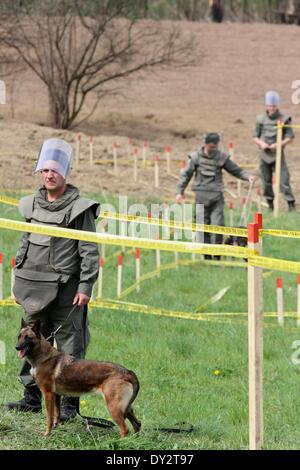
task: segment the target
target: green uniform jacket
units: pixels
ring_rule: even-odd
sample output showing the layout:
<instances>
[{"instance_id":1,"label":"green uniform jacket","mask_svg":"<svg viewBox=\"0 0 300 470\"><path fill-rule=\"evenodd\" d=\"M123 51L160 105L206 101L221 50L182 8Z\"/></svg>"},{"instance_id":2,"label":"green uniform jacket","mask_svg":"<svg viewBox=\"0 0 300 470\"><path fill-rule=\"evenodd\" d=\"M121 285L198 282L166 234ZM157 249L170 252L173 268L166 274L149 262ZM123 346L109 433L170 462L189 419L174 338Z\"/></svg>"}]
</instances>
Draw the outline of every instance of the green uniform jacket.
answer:
<instances>
[{"instance_id":1,"label":"green uniform jacket","mask_svg":"<svg viewBox=\"0 0 300 470\"><path fill-rule=\"evenodd\" d=\"M277 123L279 119L286 125L290 125L292 121L291 117L283 114L279 111L271 118L266 112L258 116L257 115L256 126L253 136L254 138L258 138L270 145L271 144L276 143L277 135ZM267 163L271 163L275 162L276 158L276 150L271 150L267 149L265 150L259 149L259 157ZM294 139L294 134L293 129L289 127L283 127L282 137L283 139L287 138Z\"/></svg>"},{"instance_id":2,"label":"green uniform jacket","mask_svg":"<svg viewBox=\"0 0 300 470\"><path fill-rule=\"evenodd\" d=\"M204 148L202 147L188 155L188 161L185 169L180 176L177 188L177 194L183 194L185 189L194 174L194 179L192 187L192 191L204 191L213 195L217 193L223 193L224 187L222 171L223 169L239 179L248 180L249 175L248 172L239 167L237 164L230 160L230 154L219 151L215 152L214 157L208 157L204 152Z\"/></svg>"},{"instance_id":3,"label":"green uniform jacket","mask_svg":"<svg viewBox=\"0 0 300 470\"><path fill-rule=\"evenodd\" d=\"M99 257L98 246L94 243L63 238L45 236L36 234L24 233L21 239L16 257L16 271L29 280L35 281L41 275L46 281L49 274L49 279L57 272L65 282L72 276L78 279L78 292L91 296L92 288L98 276ZM22 216L29 222L95 232L95 220L99 212L99 203L91 200L79 197L79 190L68 184L68 189L74 193L76 197L67 200L66 204L56 210L50 210L37 204L35 195L27 196L21 199L19 207Z\"/></svg>"}]
</instances>

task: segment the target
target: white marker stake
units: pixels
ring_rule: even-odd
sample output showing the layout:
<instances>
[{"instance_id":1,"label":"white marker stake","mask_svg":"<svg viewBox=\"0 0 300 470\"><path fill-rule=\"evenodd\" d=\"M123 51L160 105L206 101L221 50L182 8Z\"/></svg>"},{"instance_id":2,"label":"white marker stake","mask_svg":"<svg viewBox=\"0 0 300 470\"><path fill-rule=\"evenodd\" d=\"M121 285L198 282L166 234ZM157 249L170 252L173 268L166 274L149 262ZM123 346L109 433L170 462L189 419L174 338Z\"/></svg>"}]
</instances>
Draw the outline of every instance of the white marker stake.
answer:
<instances>
[{"instance_id":1,"label":"white marker stake","mask_svg":"<svg viewBox=\"0 0 300 470\"><path fill-rule=\"evenodd\" d=\"M278 320L279 325L282 326L284 325L284 314L283 295L283 283L282 278L277 278L276 283L277 304L277 308Z\"/></svg>"},{"instance_id":2,"label":"white marker stake","mask_svg":"<svg viewBox=\"0 0 300 470\"><path fill-rule=\"evenodd\" d=\"M90 158L89 160L90 166L93 166L94 158L93 159L94 151L94 141L93 136L90 136L89 139L90 154Z\"/></svg>"},{"instance_id":3,"label":"white marker stake","mask_svg":"<svg viewBox=\"0 0 300 470\"><path fill-rule=\"evenodd\" d=\"M155 175L154 173L155 184L155 188L159 188L159 169L158 160L158 156L156 153L154 156L154 169Z\"/></svg>"},{"instance_id":4,"label":"white marker stake","mask_svg":"<svg viewBox=\"0 0 300 470\"><path fill-rule=\"evenodd\" d=\"M147 142L144 142L143 146L142 155L143 168L147 167L146 166L147 150Z\"/></svg>"},{"instance_id":5,"label":"white marker stake","mask_svg":"<svg viewBox=\"0 0 300 470\"><path fill-rule=\"evenodd\" d=\"M103 271L104 261L102 257L100 257L99 262L99 267L98 284L98 299L96 300L102 300L103 294Z\"/></svg>"},{"instance_id":6,"label":"white marker stake","mask_svg":"<svg viewBox=\"0 0 300 470\"><path fill-rule=\"evenodd\" d=\"M137 182L138 178L138 172L137 163L138 149L135 148L133 152L134 164L134 182Z\"/></svg>"},{"instance_id":7,"label":"white marker stake","mask_svg":"<svg viewBox=\"0 0 300 470\"><path fill-rule=\"evenodd\" d=\"M120 297L122 292L122 255L119 255L118 258L118 265L117 282L117 297Z\"/></svg>"},{"instance_id":8,"label":"white marker stake","mask_svg":"<svg viewBox=\"0 0 300 470\"><path fill-rule=\"evenodd\" d=\"M298 288L297 305L297 327L300 327L300 275L298 275Z\"/></svg>"},{"instance_id":9,"label":"white marker stake","mask_svg":"<svg viewBox=\"0 0 300 470\"><path fill-rule=\"evenodd\" d=\"M166 159L167 165L167 174L170 174L171 173L170 162L170 157L171 149L170 147L166 147L165 150Z\"/></svg>"},{"instance_id":10,"label":"white marker stake","mask_svg":"<svg viewBox=\"0 0 300 470\"><path fill-rule=\"evenodd\" d=\"M15 258L12 258L11 263L11 298L15 299L13 292L14 285L15 279L15 275L14 271L15 265Z\"/></svg>"},{"instance_id":11,"label":"white marker stake","mask_svg":"<svg viewBox=\"0 0 300 470\"><path fill-rule=\"evenodd\" d=\"M228 150L231 160L235 160L235 156L234 145L233 143L229 143L228 146Z\"/></svg>"},{"instance_id":12,"label":"white marker stake","mask_svg":"<svg viewBox=\"0 0 300 470\"><path fill-rule=\"evenodd\" d=\"M229 218L229 226L233 227L234 223L233 216L233 205L232 201L230 201L228 202Z\"/></svg>"},{"instance_id":13,"label":"white marker stake","mask_svg":"<svg viewBox=\"0 0 300 470\"><path fill-rule=\"evenodd\" d=\"M118 174L117 156L117 144L115 143L114 142L112 146L113 152L113 159L114 171L116 177Z\"/></svg>"},{"instance_id":14,"label":"white marker stake","mask_svg":"<svg viewBox=\"0 0 300 470\"><path fill-rule=\"evenodd\" d=\"M0 253L0 300L3 300L3 253Z\"/></svg>"},{"instance_id":15,"label":"white marker stake","mask_svg":"<svg viewBox=\"0 0 300 470\"><path fill-rule=\"evenodd\" d=\"M249 450L261 450L263 443L263 294L262 269L257 267L251 266L249 262L248 267L248 339L249 383ZM256 222L255 224L248 224L248 248L252 249L261 254L262 249L259 237L259 226Z\"/></svg>"},{"instance_id":16,"label":"white marker stake","mask_svg":"<svg viewBox=\"0 0 300 470\"><path fill-rule=\"evenodd\" d=\"M136 282L139 283L140 279L140 249L136 249ZM136 289L137 292L140 292L140 284L137 284Z\"/></svg>"},{"instance_id":17,"label":"white marker stake","mask_svg":"<svg viewBox=\"0 0 300 470\"><path fill-rule=\"evenodd\" d=\"M76 135L76 141L75 158L75 166L78 168L80 161L80 148L81 134L78 132Z\"/></svg>"},{"instance_id":18,"label":"white marker stake","mask_svg":"<svg viewBox=\"0 0 300 470\"><path fill-rule=\"evenodd\" d=\"M185 169L186 165L184 161L180 161L179 165L180 169L180 174L182 174Z\"/></svg>"}]
</instances>

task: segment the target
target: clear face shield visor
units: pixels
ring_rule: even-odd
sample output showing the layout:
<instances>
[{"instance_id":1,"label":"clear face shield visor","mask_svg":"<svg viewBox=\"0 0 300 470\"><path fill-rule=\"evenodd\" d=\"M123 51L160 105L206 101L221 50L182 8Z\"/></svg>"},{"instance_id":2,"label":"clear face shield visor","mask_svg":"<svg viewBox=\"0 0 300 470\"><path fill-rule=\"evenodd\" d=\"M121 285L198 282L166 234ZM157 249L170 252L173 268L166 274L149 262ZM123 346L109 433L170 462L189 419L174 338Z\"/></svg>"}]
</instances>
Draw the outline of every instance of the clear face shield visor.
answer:
<instances>
[{"instance_id":1,"label":"clear face shield visor","mask_svg":"<svg viewBox=\"0 0 300 470\"><path fill-rule=\"evenodd\" d=\"M34 171L35 173L39 172L43 170L50 170L54 171L60 174L65 180L70 170L73 154L72 146L65 141L61 139L52 138L45 140L41 148L35 170Z\"/></svg>"}]
</instances>

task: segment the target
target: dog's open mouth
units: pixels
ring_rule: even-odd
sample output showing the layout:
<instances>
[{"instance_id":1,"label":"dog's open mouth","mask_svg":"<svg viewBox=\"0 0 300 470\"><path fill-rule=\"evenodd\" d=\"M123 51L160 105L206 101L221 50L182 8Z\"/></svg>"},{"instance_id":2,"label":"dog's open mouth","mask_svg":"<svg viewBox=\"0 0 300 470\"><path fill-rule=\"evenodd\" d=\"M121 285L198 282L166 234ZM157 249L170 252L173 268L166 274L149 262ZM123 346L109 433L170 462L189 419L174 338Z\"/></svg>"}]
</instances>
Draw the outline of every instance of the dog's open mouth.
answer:
<instances>
[{"instance_id":1,"label":"dog's open mouth","mask_svg":"<svg viewBox=\"0 0 300 470\"><path fill-rule=\"evenodd\" d=\"M23 359L27 353L29 348L28 347L28 346L19 347L21 346L17 347L18 353L18 357L21 359Z\"/></svg>"}]
</instances>

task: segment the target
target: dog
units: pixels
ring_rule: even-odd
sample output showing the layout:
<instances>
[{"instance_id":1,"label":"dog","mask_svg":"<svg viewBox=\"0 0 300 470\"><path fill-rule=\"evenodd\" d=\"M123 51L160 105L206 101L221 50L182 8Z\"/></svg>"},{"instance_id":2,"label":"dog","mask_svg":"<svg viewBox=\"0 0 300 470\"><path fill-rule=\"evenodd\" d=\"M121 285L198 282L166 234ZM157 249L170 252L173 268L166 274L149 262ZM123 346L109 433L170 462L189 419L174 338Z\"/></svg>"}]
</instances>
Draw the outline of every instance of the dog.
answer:
<instances>
[{"instance_id":1,"label":"dog","mask_svg":"<svg viewBox=\"0 0 300 470\"><path fill-rule=\"evenodd\" d=\"M246 237L239 236L235 235L231 235L227 237L226 237L224 241L225 246L226 245L229 245L241 247L247 247L248 243L248 241ZM237 228L244 228L246 227L240 226ZM247 259L245 258L244 259L247 263Z\"/></svg>"},{"instance_id":2,"label":"dog","mask_svg":"<svg viewBox=\"0 0 300 470\"><path fill-rule=\"evenodd\" d=\"M40 320L31 327L22 319L21 327L16 347L19 358L27 360L32 365L31 373L43 395L45 402L47 425L43 436L49 436L52 427L57 428L60 417L60 395L79 396L88 393L98 393L103 396L112 419L118 425L121 437L125 437L129 431L124 419L129 419L135 433L140 431L141 423L133 413L132 404L139 392L139 382L135 373L118 364L91 360L76 359L62 352L57 351L42 335L40 329Z\"/></svg>"}]
</instances>

